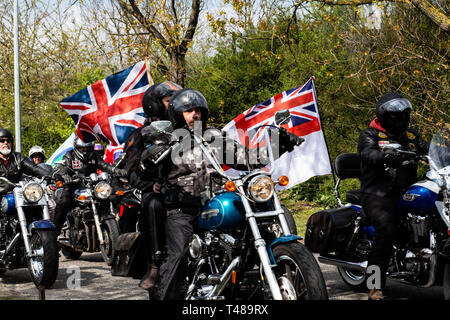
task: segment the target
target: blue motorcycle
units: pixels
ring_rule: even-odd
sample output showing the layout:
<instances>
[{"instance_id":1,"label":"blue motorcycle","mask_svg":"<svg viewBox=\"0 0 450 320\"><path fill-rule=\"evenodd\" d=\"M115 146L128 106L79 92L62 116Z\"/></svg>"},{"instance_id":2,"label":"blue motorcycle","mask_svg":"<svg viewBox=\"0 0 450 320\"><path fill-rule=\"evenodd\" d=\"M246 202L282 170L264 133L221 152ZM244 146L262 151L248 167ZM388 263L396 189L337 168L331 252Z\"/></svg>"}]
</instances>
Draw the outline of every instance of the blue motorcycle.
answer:
<instances>
[{"instance_id":1,"label":"blue motorcycle","mask_svg":"<svg viewBox=\"0 0 450 320\"><path fill-rule=\"evenodd\" d=\"M1 181L14 187L13 191L8 193L2 198L0 218L0 275L9 270L28 267L33 282L39 288L50 288L57 278L59 262L58 251L54 226L50 219L48 207L48 195L44 178L28 178L16 184L1 176Z\"/></svg>"},{"instance_id":2,"label":"blue motorcycle","mask_svg":"<svg viewBox=\"0 0 450 320\"><path fill-rule=\"evenodd\" d=\"M412 161L425 160L430 164L430 170L426 175L426 179L413 184L404 193L398 203L398 210L402 217L386 277L426 288L436 285L444 285L444 299L450 299L450 153L450 143L448 128L435 133L427 156L419 157L413 152L400 151L398 144L386 145L382 151L387 153L392 152L402 153L403 165ZM339 208L326 210L313 214L308 221L305 239L305 244L311 251L320 253L318 260L323 263L336 266L343 281L355 291L367 289L368 269L367 261L371 250L374 233L374 229L369 223L361 207L359 190L348 191L346 195L347 204L344 204L339 195L339 186L342 180L360 177L358 154L347 153L339 155L335 161L336 174L339 178L335 186L335 195Z\"/></svg>"},{"instance_id":3,"label":"blue motorcycle","mask_svg":"<svg viewBox=\"0 0 450 320\"><path fill-rule=\"evenodd\" d=\"M304 247L296 233L295 223L288 209L282 206L275 191L275 185L286 183L286 176L275 182L271 177L274 166L270 165L270 172L258 169L252 170L232 176L224 172L205 139L194 134L195 143L218 174L226 181L224 190L207 199L198 217L196 231L190 240L188 256L189 264L186 281L185 300L207 300L228 299L250 300L254 299L287 300L323 300L328 298L325 282L319 266L313 255ZM270 164L274 163L270 139L268 130L264 129L265 138ZM280 112L276 116L278 126L289 120L289 111ZM165 151L154 163L164 159ZM156 128L159 123L151 123Z\"/></svg>"}]
</instances>

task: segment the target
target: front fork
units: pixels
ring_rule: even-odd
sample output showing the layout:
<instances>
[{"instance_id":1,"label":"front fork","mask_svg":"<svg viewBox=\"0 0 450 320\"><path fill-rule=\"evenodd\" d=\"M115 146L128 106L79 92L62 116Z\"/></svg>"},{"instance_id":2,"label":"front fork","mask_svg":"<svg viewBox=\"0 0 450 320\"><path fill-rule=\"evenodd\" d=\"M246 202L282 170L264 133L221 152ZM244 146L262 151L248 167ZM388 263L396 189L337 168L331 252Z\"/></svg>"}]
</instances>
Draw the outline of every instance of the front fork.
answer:
<instances>
[{"instance_id":1,"label":"front fork","mask_svg":"<svg viewBox=\"0 0 450 320\"><path fill-rule=\"evenodd\" d=\"M278 283L274 274L270 263L270 259L267 250L265 240L261 236L256 220L255 215L252 210L248 201L245 197L241 197L243 202L244 207L246 212L246 217L250 226L253 235L255 240L254 243L256 249L263 267L264 275L266 279L268 284L274 300L282 300L282 295ZM283 227L283 221L279 220L282 225L283 230L288 230L286 220L283 220L287 228ZM279 217L284 217L283 215L279 215Z\"/></svg>"},{"instance_id":2,"label":"front fork","mask_svg":"<svg viewBox=\"0 0 450 320\"><path fill-rule=\"evenodd\" d=\"M100 220L97 208L94 201L92 201L92 208L94 219L100 244L100 245L104 245L104 241L103 234L101 229Z\"/></svg>"}]
</instances>

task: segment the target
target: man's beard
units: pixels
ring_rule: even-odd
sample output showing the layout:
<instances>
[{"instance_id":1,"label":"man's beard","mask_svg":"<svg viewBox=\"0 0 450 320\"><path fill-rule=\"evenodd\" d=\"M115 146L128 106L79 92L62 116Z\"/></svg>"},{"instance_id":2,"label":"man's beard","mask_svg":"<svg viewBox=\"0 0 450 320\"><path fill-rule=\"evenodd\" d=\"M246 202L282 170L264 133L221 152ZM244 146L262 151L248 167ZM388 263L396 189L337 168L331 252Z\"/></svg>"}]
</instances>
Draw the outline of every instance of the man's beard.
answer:
<instances>
[{"instance_id":1,"label":"man's beard","mask_svg":"<svg viewBox=\"0 0 450 320\"><path fill-rule=\"evenodd\" d=\"M2 148L4 149L0 149L0 153L4 156L9 156L11 152L11 148Z\"/></svg>"}]
</instances>

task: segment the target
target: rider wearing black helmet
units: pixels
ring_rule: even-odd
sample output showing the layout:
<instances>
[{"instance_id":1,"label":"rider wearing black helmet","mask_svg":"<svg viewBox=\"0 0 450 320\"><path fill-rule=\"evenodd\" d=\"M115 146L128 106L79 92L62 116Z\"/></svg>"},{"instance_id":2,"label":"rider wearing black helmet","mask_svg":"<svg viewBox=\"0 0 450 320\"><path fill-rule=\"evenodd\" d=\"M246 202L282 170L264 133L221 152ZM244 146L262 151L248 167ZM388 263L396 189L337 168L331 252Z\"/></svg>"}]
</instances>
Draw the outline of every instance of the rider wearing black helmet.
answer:
<instances>
[{"instance_id":1,"label":"rider wearing black helmet","mask_svg":"<svg viewBox=\"0 0 450 320\"><path fill-rule=\"evenodd\" d=\"M177 91L183 88L169 80L161 83L155 84L149 87L144 94L142 103L144 112L147 118L143 126L133 131L126 141L124 150L125 156L124 160L126 169L128 173L128 181L132 187L142 190L142 211L139 217L139 227L145 243L148 266L147 272L143 277L138 285L142 288L149 291L151 297L153 294L156 282L159 276L159 267L161 263L164 242L163 223L166 213L160 194L160 181L154 169L141 161L141 156L146 147L149 143L146 133L149 125L152 121L167 120L167 110L170 97ZM125 207L121 219L126 219L121 225L136 225L135 220L136 212L130 207Z\"/></svg>"},{"instance_id":2,"label":"rider wearing black helmet","mask_svg":"<svg viewBox=\"0 0 450 320\"><path fill-rule=\"evenodd\" d=\"M167 257L161 267L161 281L158 290L158 299L171 300L181 299L183 294L182 289L183 281L187 267L186 254L187 246L194 229L194 222L204 203L218 192L223 190L225 181L213 168L207 159L203 157L193 138L193 133L203 135L206 141L211 137L211 143L206 147L219 158L224 160L222 162L237 170L248 170L244 147L238 145L233 141L228 140L220 130L211 127L203 134L203 131L206 127L209 111L207 101L199 91L189 88L176 92L171 98L169 104L168 116L175 130L174 135L182 140L174 148L171 155L167 157L168 161L163 161L161 175L164 179L162 190L165 205L168 211L165 222ZM284 138L282 142L284 149L280 151L280 155L286 151L290 151L298 141L288 134L280 135ZM220 140L224 143L216 143Z\"/></svg>"},{"instance_id":3,"label":"rider wearing black helmet","mask_svg":"<svg viewBox=\"0 0 450 320\"><path fill-rule=\"evenodd\" d=\"M121 176L126 176L126 171L122 169L116 169L112 166L104 161L100 155L94 151L94 142L83 142L79 137L75 137L73 144L73 149L67 152L62 159L63 163L56 163L54 177L63 180L64 184L63 191L59 194L55 200L56 204L55 215L55 226L57 231L59 232L63 226L66 215L74 205L74 201L73 192L76 188L80 187L80 183L72 183L72 177L77 174L84 176L88 176L92 173L96 173L97 169L110 174Z\"/></svg>"},{"instance_id":4,"label":"rider wearing black helmet","mask_svg":"<svg viewBox=\"0 0 450 320\"><path fill-rule=\"evenodd\" d=\"M5 177L12 182L17 183L22 179L23 173L33 176L37 176L40 177L45 176L49 173L44 169L36 166L27 158L22 153L13 151L13 137L10 131L4 128L0 128L0 177ZM0 195L3 195L10 190L10 186L0 181Z\"/></svg>"},{"instance_id":5,"label":"rider wearing black helmet","mask_svg":"<svg viewBox=\"0 0 450 320\"><path fill-rule=\"evenodd\" d=\"M368 265L378 266L380 268L381 282L380 288L372 289L369 293L369 299L374 300L383 299L382 291L385 285L385 276L388 266L395 233L399 218L396 214L396 204L402 192L406 188L417 180L417 164L401 165L402 160L397 154L385 154L381 150L384 145L395 142L401 144L403 150L408 150L423 154L428 151L428 145L416 130L409 127L410 117L412 106L408 99L397 93L391 92L381 96L376 105L376 117L371 123L368 128L363 130L360 135L358 145L358 151L361 161L361 177L362 205L365 213L375 229L375 233Z\"/></svg>"}]
</instances>

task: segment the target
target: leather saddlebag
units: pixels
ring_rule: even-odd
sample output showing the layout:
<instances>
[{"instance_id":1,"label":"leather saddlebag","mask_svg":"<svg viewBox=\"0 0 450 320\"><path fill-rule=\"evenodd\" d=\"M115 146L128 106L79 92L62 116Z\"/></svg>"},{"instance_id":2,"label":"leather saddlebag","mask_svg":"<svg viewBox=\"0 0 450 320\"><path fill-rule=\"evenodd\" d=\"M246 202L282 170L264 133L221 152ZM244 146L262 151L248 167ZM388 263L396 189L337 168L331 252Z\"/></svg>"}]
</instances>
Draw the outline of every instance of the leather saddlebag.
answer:
<instances>
[{"instance_id":1,"label":"leather saddlebag","mask_svg":"<svg viewBox=\"0 0 450 320\"><path fill-rule=\"evenodd\" d=\"M142 235L138 232L130 232L119 235L115 252L112 258L111 272L112 276L116 276L131 277L135 279L139 279L143 277L147 270L147 265L148 265L144 247L142 241Z\"/></svg>"},{"instance_id":2,"label":"leather saddlebag","mask_svg":"<svg viewBox=\"0 0 450 320\"><path fill-rule=\"evenodd\" d=\"M340 207L321 211L311 215L307 222L305 238L305 246L311 251L317 253L324 254L337 251L340 247L345 246L351 235L354 226L353 222L358 212L354 208L348 207Z\"/></svg>"}]
</instances>

